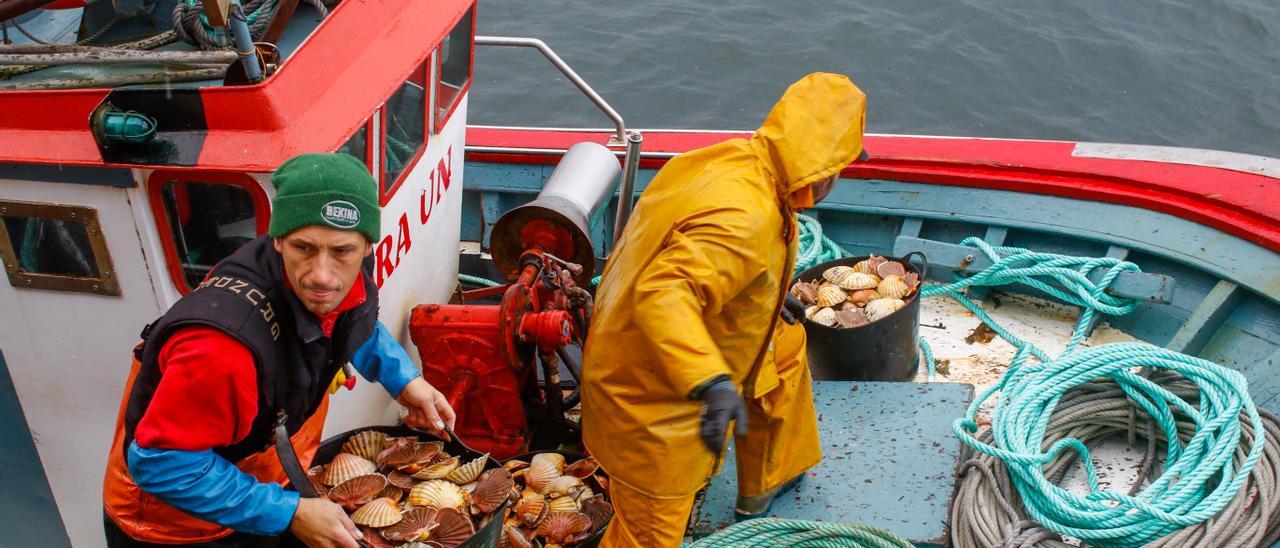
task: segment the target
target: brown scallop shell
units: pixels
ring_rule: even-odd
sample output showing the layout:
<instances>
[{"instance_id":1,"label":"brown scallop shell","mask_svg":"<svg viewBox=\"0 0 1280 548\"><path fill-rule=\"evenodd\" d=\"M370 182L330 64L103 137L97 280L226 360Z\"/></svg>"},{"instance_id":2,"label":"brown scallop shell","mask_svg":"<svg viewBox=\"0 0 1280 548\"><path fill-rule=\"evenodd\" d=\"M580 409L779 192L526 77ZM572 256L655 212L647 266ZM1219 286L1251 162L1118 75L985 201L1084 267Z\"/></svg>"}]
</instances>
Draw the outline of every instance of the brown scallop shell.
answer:
<instances>
[{"instance_id":1,"label":"brown scallop shell","mask_svg":"<svg viewBox=\"0 0 1280 548\"><path fill-rule=\"evenodd\" d=\"M876 289L865 289L852 291L848 294L848 301L853 304L859 306L864 306L869 302L881 298L881 296Z\"/></svg>"},{"instance_id":2,"label":"brown scallop shell","mask_svg":"<svg viewBox=\"0 0 1280 548\"><path fill-rule=\"evenodd\" d=\"M871 322L861 308L851 307L835 312L836 326L843 328L852 328L861 326Z\"/></svg>"},{"instance_id":3,"label":"brown scallop shell","mask_svg":"<svg viewBox=\"0 0 1280 548\"><path fill-rule=\"evenodd\" d=\"M420 442L399 448L386 456L384 465L412 475L428 466L443 449L443 442Z\"/></svg>"},{"instance_id":4,"label":"brown scallop shell","mask_svg":"<svg viewBox=\"0 0 1280 548\"><path fill-rule=\"evenodd\" d=\"M796 283L792 288L790 293L807 306L815 303L818 296L818 291L817 287L811 284L802 281Z\"/></svg>"},{"instance_id":5,"label":"brown scallop shell","mask_svg":"<svg viewBox=\"0 0 1280 548\"><path fill-rule=\"evenodd\" d=\"M387 485L386 477L375 473L350 479L332 488L327 495L329 499L345 508L349 512L354 511L379 496Z\"/></svg>"},{"instance_id":6,"label":"brown scallop shell","mask_svg":"<svg viewBox=\"0 0 1280 548\"><path fill-rule=\"evenodd\" d=\"M388 498L398 503L404 498L406 490L400 488L394 485L389 484L376 496L379 498Z\"/></svg>"},{"instance_id":7,"label":"brown scallop shell","mask_svg":"<svg viewBox=\"0 0 1280 548\"><path fill-rule=\"evenodd\" d=\"M357 433L348 439L343 445L341 451L354 454L373 462L384 448L384 442L388 436L385 433L372 430L365 430Z\"/></svg>"},{"instance_id":8,"label":"brown scallop shell","mask_svg":"<svg viewBox=\"0 0 1280 548\"><path fill-rule=\"evenodd\" d=\"M586 457L567 466L564 470L564 474L573 476L580 479L584 479L592 475L599 469L599 465L593 457Z\"/></svg>"},{"instance_id":9,"label":"brown scallop shell","mask_svg":"<svg viewBox=\"0 0 1280 548\"><path fill-rule=\"evenodd\" d=\"M558 512L578 512L580 509L578 504L572 497L564 496L549 499L547 503L548 507L548 511L553 513Z\"/></svg>"},{"instance_id":10,"label":"brown scallop shell","mask_svg":"<svg viewBox=\"0 0 1280 548\"><path fill-rule=\"evenodd\" d=\"M885 262L879 264L876 268L876 274L882 278L893 276L902 277L906 272L906 268L901 263L887 259Z\"/></svg>"},{"instance_id":11,"label":"brown scallop shell","mask_svg":"<svg viewBox=\"0 0 1280 548\"><path fill-rule=\"evenodd\" d=\"M356 526L362 531L363 535L362 539L369 548L398 548L400 543L390 541L381 536L379 529L366 526Z\"/></svg>"},{"instance_id":12,"label":"brown scallop shell","mask_svg":"<svg viewBox=\"0 0 1280 548\"><path fill-rule=\"evenodd\" d=\"M446 547L453 547L465 541L475 533L474 524L467 515L455 509L449 508L439 509L436 516L437 526L431 532L429 539Z\"/></svg>"},{"instance_id":13,"label":"brown scallop shell","mask_svg":"<svg viewBox=\"0 0 1280 548\"><path fill-rule=\"evenodd\" d=\"M527 468L530 464L529 462L520 460L513 459L503 463L503 468L504 468L513 473L519 470Z\"/></svg>"},{"instance_id":14,"label":"brown scallop shell","mask_svg":"<svg viewBox=\"0 0 1280 548\"><path fill-rule=\"evenodd\" d=\"M338 453L326 467L321 478L323 484L333 486L359 476L377 473L377 469L373 462L353 454L347 453Z\"/></svg>"},{"instance_id":15,"label":"brown scallop shell","mask_svg":"<svg viewBox=\"0 0 1280 548\"><path fill-rule=\"evenodd\" d=\"M384 442L384 448L374 460L379 468L387 466L386 460L388 456L399 451L405 447L418 443L413 439L402 437L397 438L393 437L388 437Z\"/></svg>"},{"instance_id":16,"label":"brown scallop shell","mask_svg":"<svg viewBox=\"0 0 1280 548\"><path fill-rule=\"evenodd\" d=\"M595 495L581 501L582 512L590 518L592 523L592 528L591 533L595 533L604 528L610 520L613 514L613 509L611 505L605 501L603 495Z\"/></svg>"},{"instance_id":17,"label":"brown scallop shell","mask_svg":"<svg viewBox=\"0 0 1280 548\"><path fill-rule=\"evenodd\" d=\"M476 480L482 471L489 458L489 454L486 454L456 468L447 474L444 478L457 484L465 484Z\"/></svg>"},{"instance_id":18,"label":"brown scallop shell","mask_svg":"<svg viewBox=\"0 0 1280 548\"><path fill-rule=\"evenodd\" d=\"M822 275L825 280L836 284L840 278L845 276L854 270L851 267L842 265L838 265L827 269L823 271Z\"/></svg>"},{"instance_id":19,"label":"brown scallop shell","mask_svg":"<svg viewBox=\"0 0 1280 548\"><path fill-rule=\"evenodd\" d=\"M853 269L858 272L868 274L877 274L878 266L886 261L886 258L874 255L870 255L868 259L859 262L854 265Z\"/></svg>"},{"instance_id":20,"label":"brown scallop shell","mask_svg":"<svg viewBox=\"0 0 1280 548\"><path fill-rule=\"evenodd\" d=\"M386 539L399 542L410 542L429 535L431 531L439 525L437 519L438 509L430 507L412 509L403 513L401 521L382 530L381 535Z\"/></svg>"},{"instance_id":21,"label":"brown scallop shell","mask_svg":"<svg viewBox=\"0 0 1280 548\"><path fill-rule=\"evenodd\" d=\"M459 457L451 457L445 461L437 462L419 470L413 474L413 478L421 480L431 480L444 478L459 467Z\"/></svg>"},{"instance_id":22,"label":"brown scallop shell","mask_svg":"<svg viewBox=\"0 0 1280 548\"><path fill-rule=\"evenodd\" d=\"M564 544L574 541L575 537L591 529L592 525L590 518L579 512L552 512L538 526L538 534L546 539L548 543Z\"/></svg>"},{"instance_id":23,"label":"brown scallop shell","mask_svg":"<svg viewBox=\"0 0 1280 548\"><path fill-rule=\"evenodd\" d=\"M533 457L531 464L525 476L526 485L541 494L553 479L562 476L565 465L564 457L557 453L539 453Z\"/></svg>"},{"instance_id":24,"label":"brown scallop shell","mask_svg":"<svg viewBox=\"0 0 1280 548\"><path fill-rule=\"evenodd\" d=\"M324 465L309 468L306 474L309 481L319 496L324 496L327 494L328 488L322 481L324 470Z\"/></svg>"},{"instance_id":25,"label":"brown scallop shell","mask_svg":"<svg viewBox=\"0 0 1280 548\"><path fill-rule=\"evenodd\" d=\"M816 304L821 307L831 307L847 300L847 296L844 290L836 286L827 286L822 288L819 292Z\"/></svg>"},{"instance_id":26,"label":"brown scallop shell","mask_svg":"<svg viewBox=\"0 0 1280 548\"><path fill-rule=\"evenodd\" d=\"M351 515L352 521L357 524L378 528L390 526L400 521L402 517L398 507L394 501L384 498L378 498L362 506Z\"/></svg>"},{"instance_id":27,"label":"brown scallop shell","mask_svg":"<svg viewBox=\"0 0 1280 548\"><path fill-rule=\"evenodd\" d=\"M392 470L387 475L388 483L393 486L406 490L412 489L417 482L413 476L399 471Z\"/></svg>"},{"instance_id":28,"label":"brown scallop shell","mask_svg":"<svg viewBox=\"0 0 1280 548\"><path fill-rule=\"evenodd\" d=\"M498 544L499 548L531 548L534 546L517 527L510 525L504 525Z\"/></svg>"},{"instance_id":29,"label":"brown scallop shell","mask_svg":"<svg viewBox=\"0 0 1280 548\"><path fill-rule=\"evenodd\" d=\"M430 506L438 508L464 508L467 503L467 494L457 485L445 480L428 480L414 486L409 495L409 503L416 507L423 506Z\"/></svg>"},{"instance_id":30,"label":"brown scallop shell","mask_svg":"<svg viewBox=\"0 0 1280 548\"><path fill-rule=\"evenodd\" d=\"M549 507L545 498L542 495L535 494L523 497L517 502L515 509L515 515L521 522L527 526L536 526L548 513Z\"/></svg>"},{"instance_id":31,"label":"brown scallop shell","mask_svg":"<svg viewBox=\"0 0 1280 548\"><path fill-rule=\"evenodd\" d=\"M903 277L903 281L908 285L909 289L907 296L908 297L914 294L919 287L920 283L919 275L914 272L908 272Z\"/></svg>"},{"instance_id":32,"label":"brown scallop shell","mask_svg":"<svg viewBox=\"0 0 1280 548\"><path fill-rule=\"evenodd\" d=\"M471 495L471 509L473 514L489 514L503 505L509 498L514 484L510 472L501 468L494 468L482 472Z\"/></svg>"}]
</instances>

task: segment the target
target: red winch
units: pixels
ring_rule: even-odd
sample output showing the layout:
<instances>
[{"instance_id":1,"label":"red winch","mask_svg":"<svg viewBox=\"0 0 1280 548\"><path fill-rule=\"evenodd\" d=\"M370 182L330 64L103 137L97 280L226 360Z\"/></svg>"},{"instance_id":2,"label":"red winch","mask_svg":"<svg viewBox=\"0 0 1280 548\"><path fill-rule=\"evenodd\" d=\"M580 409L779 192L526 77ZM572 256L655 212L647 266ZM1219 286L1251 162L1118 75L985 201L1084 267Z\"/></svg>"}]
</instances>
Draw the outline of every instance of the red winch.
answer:
<instances>
[{"instance_id":1,"label":"red winch","mask_svg":"<svg viewBox=\"0 0 1280 548\"><path fill-rule=\"evenodd\" d=\"M592 215L611 193L621 167L615 155L602 145L581 142L569 149L534 201L506 212L494 225L490 238L490 253L497 268L506 275L509 284L461 293L461 304L423 304L413 308L409 331L421 357L425 379L446 395L458 418L454 431L471 446L501 459L529 451L531 443L547 447L576 441L578 427L563 414L576 404L576 395L564 400L558 371L562 360L573 377L581 378L565 347L584 342L593 299L584 286L593 274L595 259L588 230ZM464 304L500 295L501 304Z\"/></svg>"}]
</instances>

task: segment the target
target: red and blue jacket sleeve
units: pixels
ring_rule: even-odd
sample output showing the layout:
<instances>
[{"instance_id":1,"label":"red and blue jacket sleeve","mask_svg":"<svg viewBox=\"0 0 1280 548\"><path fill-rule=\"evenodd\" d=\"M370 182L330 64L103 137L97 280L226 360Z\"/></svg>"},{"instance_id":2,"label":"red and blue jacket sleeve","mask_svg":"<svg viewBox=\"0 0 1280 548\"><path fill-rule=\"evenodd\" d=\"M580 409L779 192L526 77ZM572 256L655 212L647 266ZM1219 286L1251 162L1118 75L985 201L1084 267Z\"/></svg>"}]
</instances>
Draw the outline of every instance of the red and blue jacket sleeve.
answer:
<instances>
[{"instance_id":1,"label":"red and blue jacket sleeve","mask_svg":"<svg viewBox=\"0 0 1280 548\"><path fill-rule=\"evenodd\" d=\"M199 518L243 532L262 535L279 535L289 526L300 496L276 483L263 483L213 452L213 448L231 445L247 437L257 410L256 370L251 351L229 335L209 327L186 327L175 333L163 346L158 360L163 374L149 406L135 429L135 438L129 447L127 459L130 475L138 486L166 503Z\"/></svg>"},{"instance_id":2,"label":"red and blue jacket sleeve","mask_svg":"<svg viewBox=\"0 0 1280 548\"><path fill-rule=\"evenodd\" d=\"M381 384L392 398L396 398L408 383L422 374L398 340L392 335L383 323L379 321L372 336L355 353L351 361L352 365L366 379Z\"/></svg>"}]
</instances>

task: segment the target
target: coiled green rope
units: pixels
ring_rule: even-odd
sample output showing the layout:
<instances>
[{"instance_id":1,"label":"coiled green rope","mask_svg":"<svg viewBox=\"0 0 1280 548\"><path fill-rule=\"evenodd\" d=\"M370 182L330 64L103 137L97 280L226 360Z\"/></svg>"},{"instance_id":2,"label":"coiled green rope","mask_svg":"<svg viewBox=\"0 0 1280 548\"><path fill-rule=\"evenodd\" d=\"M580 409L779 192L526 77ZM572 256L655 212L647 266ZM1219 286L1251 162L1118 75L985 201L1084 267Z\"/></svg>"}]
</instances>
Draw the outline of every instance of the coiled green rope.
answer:
<instances>
[{"instance_id":1,"label":"coiled green rope","mask_svg":"<svg viewBox=\"0 0 1280 548\"><path fill-rule=\"evenodd\" d=\"M759 518L738 523L684 546L688 548L716 548L770 546L783 546L805 548L831 548L854 547L881 548L912 548L912 544L888 531L874 527L859 525L847 525L835 523L773 518Z\"/></svg>"},{"instance_id":2,"label":"coiled green rope","mask_svg":"<svg viewBox=\"0 0 1280 548\"><path fill-rule=\"evenodd\" d=\"M494 287L502 285L501 283L482 277L459 273L458 280L463 283L485 287Z\"/></svg>"}]
</instances>

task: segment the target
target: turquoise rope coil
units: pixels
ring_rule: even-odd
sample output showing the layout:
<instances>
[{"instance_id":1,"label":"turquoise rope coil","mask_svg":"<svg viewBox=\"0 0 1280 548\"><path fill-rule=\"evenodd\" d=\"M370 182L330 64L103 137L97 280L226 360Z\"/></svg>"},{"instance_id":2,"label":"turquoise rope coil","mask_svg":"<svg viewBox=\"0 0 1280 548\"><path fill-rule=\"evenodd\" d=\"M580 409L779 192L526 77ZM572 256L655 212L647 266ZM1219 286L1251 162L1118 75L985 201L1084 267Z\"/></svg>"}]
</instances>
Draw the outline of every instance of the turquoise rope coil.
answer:
<instances>
[{"instance_id":1,"label":"turquoise rope coil","mask_svg":"<svg viewBox=\"0 0 1280 548\"><path fill-rule=\"evenodd\" d=\"M771 546L784 546L802 548L832 548L855 547L878 548L912 548L913 544L888 531L870 526L772 518L759 518L738 523L686 545L687 548L717 548Z\"/></svg>"},{"instance_id":2,"label":"turquoise rope coil","mask_svg":"<svg viewBox=\"0 0 1280 548\"><path fill-rule=\"evenodd\" d=\"M486 287L494 287L502 285L501 283L482 277L459 273L458 278L459 282Z\"/></svg>"}]
</instances>

